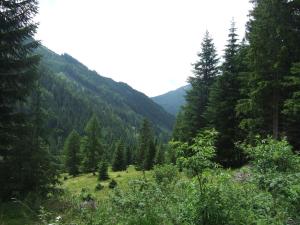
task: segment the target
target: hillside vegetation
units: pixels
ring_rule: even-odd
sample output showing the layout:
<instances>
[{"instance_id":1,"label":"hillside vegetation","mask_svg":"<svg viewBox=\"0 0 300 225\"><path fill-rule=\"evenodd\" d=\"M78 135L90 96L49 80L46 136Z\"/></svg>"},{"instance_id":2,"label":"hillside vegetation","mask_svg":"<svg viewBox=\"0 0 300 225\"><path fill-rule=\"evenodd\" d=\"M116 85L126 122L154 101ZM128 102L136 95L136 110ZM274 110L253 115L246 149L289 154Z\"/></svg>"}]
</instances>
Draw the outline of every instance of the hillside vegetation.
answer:
<instances>
[{"instance_id":1,"label":"hillside vegetation","mask_svg":"<svg viewBox=\"0 0 300 225\"><path fill-rule=\"evenodd\" d=\"M173 115L176 116L180 109L185 103L186 102L185 99L186 93L191 87L190 85L186 85L177 89L158 96L152 97L152 100L161 106L168 112Z\"/></svg>"},{"instance_id":2,"label":"hillside vegetation","mask_svg":"<svg viewBox=\"0 0 300 225\"><path fill-rule=\"evenodd\" d=\"M41 80L42 96L41 103L46 112L48 127L51 131L50 137L58 148L62 147L62 142L71 131L75 129L82 134L85 125L93 113L96 114L103 129L103 139L109 147L116 139L124 138L130 142L136 138L135 136L142 123L143 118L147 118L154 126L156 133L164 138L168 137L174 122L174 117L166 112L145 95L133 89L125 83L116 82L109 78L106 78L89 69L68 54L58 55L44 47L40 47L37 52L42 56L41 64L42 72Z\"/></svg>"}]
</instances>

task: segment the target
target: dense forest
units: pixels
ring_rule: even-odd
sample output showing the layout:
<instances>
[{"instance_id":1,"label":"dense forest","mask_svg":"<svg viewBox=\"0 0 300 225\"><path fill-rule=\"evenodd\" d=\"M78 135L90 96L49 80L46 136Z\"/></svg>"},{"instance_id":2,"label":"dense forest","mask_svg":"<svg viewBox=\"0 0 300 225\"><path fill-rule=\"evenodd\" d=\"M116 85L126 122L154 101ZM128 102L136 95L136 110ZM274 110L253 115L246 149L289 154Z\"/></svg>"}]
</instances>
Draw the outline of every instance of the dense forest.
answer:
<instances>
[{"instance_id":1,"label":"dense forest","mask_svg":"<svg viewBox=\"0 0 300 225\"><path fill-rule=\"evenodd\" d=\"M229 27L228 38L223 55L219 57L209 30L205 33L197 55L198 59L193 65L193 76L187 77L190 87L186 92L184 104L175 118L148 97L127 85L102 76L91 70L68 54L59 55L46 48L33 38L39 26L34 20L38 10L38 0L0 0L0 203L0 225L21 224L89 224L122 224L153 225L157 224L226 225L252 224L263 225L300 224L300 140L300 2L296 0L253 0L245 37L238 37L234 19Z\"/></svg>"}]
</instances>

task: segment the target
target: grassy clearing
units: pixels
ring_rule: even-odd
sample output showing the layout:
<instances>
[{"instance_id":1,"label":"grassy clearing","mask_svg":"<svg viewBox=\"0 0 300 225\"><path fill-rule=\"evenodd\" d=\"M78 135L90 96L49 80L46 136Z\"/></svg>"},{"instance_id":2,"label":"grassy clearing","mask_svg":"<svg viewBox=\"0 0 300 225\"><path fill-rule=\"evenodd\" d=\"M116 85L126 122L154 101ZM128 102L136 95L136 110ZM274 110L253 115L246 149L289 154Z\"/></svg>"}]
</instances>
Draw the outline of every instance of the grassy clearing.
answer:
<instances>
[{"instance_id":1,"label":"grassy clearing","mask_svg":"<svg viewBox=\"0 0 300 225\"><path fill-rule=\"evenodd\" d=\"M86 189L90 192L93 193L97 200L100 200L108 197L111 190L108 186L110 181L113 179L117 182L119 188L125 191L128 187L128 183L132 180L143 177L142 171L137 171L133 166L129 166L126 171L113 172L109 168L109 180L103 181L98 181L98 175L94 176L93 174L83 174L79 176L75 177L69 177L67 180L63 181L62 188L69 193L73 195L79 195L84 187ZM105 187L99 191L95 191L95 188L98 183L100 183ZM146 172L146 177L149 177L150 172Z\"/></svg>"},{"instance_id":2,"label":"grassy clearing","mask_svg":"<svg viewBox=\"0 0 300 225\"><path fill-rule=\"evenodd\" d=\"M76 177L68 177L68 179L63 181L62 182L61 188L67 192L72 195L80 195L82 189L85 188L86 189L95 196L97 200L102 200L109 197L109 195L112 190L108 187L110 181L113 179L117 182L119 188L125 191L128 187L128 183L132 180L137 179L143 177L142 171L135 170L134 166L129 166L126 171L114 172L109 169L109 180L99 182L97 173L95 177L93 174L82 174ZM36 224L36 218L37 214L30 210L29 206L24 203L20 202L10 203L0 204L0 225L31 225ZM45 208L50 211L56 211L55 204L50 203L46 203ZM96 192L95 188L98 183L100 183L105 187L101 190ZM146 176L149 180L151 172L146 172ZM61 176L64 177L65 175Z\"/></svg>"}]
</instances>

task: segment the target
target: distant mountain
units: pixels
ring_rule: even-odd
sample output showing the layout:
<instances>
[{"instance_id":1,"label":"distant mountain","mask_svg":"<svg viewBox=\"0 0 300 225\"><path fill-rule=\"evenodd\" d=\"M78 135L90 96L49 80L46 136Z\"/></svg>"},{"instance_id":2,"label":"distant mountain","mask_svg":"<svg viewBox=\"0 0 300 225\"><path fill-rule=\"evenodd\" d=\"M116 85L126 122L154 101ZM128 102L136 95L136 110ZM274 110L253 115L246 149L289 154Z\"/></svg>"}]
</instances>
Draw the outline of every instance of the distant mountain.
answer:
<instances>
[{"instance_id":1,"label":"distant mountain","mask_svg":"<svg viewBox=\"0 0 300 225\"><path fill-rule=\"evenodd\" d=\"M190 85L186 85L177 89L158 96L152 98L153 101L160 105L168 112L173 115L177 115L177 114L179 111L181 106L185 104L185 99L186 91L190 89L191 88Z\"/></svg>"},{"instance_id":2,"label":"distant mountain","mask_svg":"<svg viewBox=\"0 0 300 225\"><path fill-rule=\"evenodd\" d=\"M153 124L156 134L166 138L171 131L175 118L154 102L144 94L133 89L125 83L112 81L112 79L101 76L94 71L89 70L86 66L79 62L71 56L67 54L59 55L44 47L40 47L37 52L42 55L41 66L41 74L42 105L46 113L48 127L51 132L51 143L61 149L64 139L72 129L76 129L81 135L84 131L84 127L90 117L95 113L98 117L101 123L103 140L107 146L111 147L116 140L121 138L127 140L135 140L143 118L146 118Z\"/></svg>"}]
</instances>

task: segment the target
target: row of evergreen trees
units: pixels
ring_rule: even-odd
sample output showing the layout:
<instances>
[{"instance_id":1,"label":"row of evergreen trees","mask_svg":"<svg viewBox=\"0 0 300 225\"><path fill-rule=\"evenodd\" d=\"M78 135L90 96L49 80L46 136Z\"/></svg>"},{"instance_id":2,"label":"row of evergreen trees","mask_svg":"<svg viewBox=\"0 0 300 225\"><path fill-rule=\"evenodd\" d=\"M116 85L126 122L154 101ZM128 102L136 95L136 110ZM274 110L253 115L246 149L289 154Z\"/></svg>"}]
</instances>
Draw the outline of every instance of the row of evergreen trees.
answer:
<instances>
[{"instance_id":1,"label":"row of evergreen trees","mask_svg":"<svg viewBox=\"0 0 300 225\"><path fill-rule=\"evenodd\" d=\"M65 167L67 171L70 175L75 176L82 172L90 172L94 173L98 170L104 170L105 167L110 161L113 171L121 171L127 169L128 165L135 164L137 169L144 170L149 170L153 168L154 164L163 164L165 157L165 150L162 144L158 144L154 137L152 129L148 120L144 119L139 135L139 143L135 146L130 146L122 140L119 140L115 142L114 152L109 152L110 148L105 147L101 138L101 128L96 115L93 115L88 122L85 128L85 135L81 138L77 131L73 130L66 139L64 147Z\"/></svg>"},{"instance_id":2,"label":"row of evergreen trees","mask_svg":"<svg viewBox=\"0 0 300 225\"><path fill-rule=\"evenodd\" d=\"M300 100L299 96L300 86L299 77L300 69L300 34L299 30L300 24L300 2L283 0L278 1L266 0L253 0L254 7L250 14L250 20L247 25L246 39L239 43L234 22L232 23L224 53L223 61L220 65L213 41L208 32L204 36L198 61L194 65L194 76L187 79L193 88L186 93L186 104L178 115L173 135L174 140L191 142L198 132L206 128L215 128L219 133L217 144L217 161L226 166L240 166L245 159L235 143L245 140L251 140L254 135L271 135L276 139L282 136L287 136L288 140L293 144L296 150L300 149L299 137L300 133Z\"/></svg>"}]
</instances>

